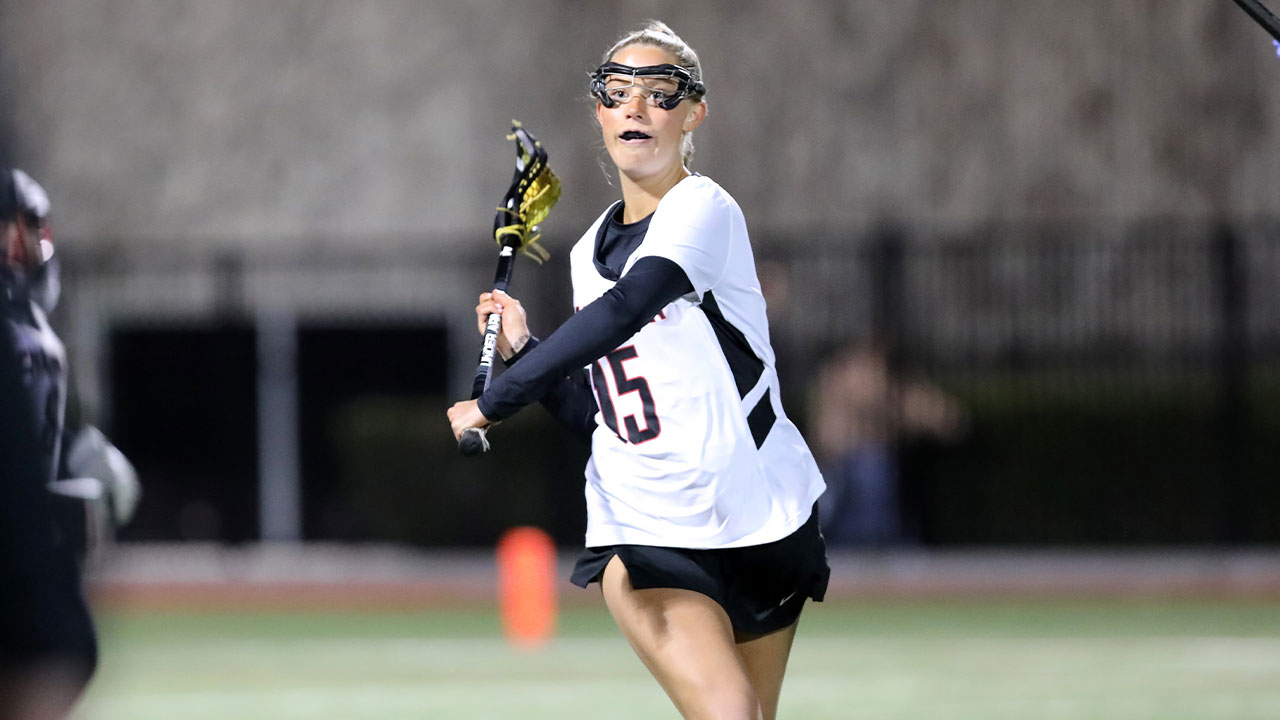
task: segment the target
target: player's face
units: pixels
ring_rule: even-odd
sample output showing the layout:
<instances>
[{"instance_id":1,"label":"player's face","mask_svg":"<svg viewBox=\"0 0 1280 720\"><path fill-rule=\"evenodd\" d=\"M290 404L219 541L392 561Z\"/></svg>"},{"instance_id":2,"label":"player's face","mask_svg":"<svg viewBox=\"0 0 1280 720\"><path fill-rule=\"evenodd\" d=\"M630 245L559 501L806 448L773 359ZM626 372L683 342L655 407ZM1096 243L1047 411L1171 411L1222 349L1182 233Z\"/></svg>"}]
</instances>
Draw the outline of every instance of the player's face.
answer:
<instances>
[{"instance_id":1,"label":"player's face","mask_svg":"<svg viewBox=\"0 0 1280 720\"><path fill-rule=\"evenodd\" d=\"M0 257L7 266L30 269L38 267L43 261L40 232L37 227L29 227L26 222L17 222L5 221L0 224Z\"/></svg>"},{"instance_id":2,"label":"player's face","mask_svg":"<svg viewBox=\"0 0 1280 720\"><path fill-rule=\"evenodd\" d=\"M656 106L652 99L652 90L668 91L674 89L675 82L664 78L635 78L623 76L609 78L605 87L618 87L616 107L608 108L597 101L596 112L606 148L619 171L634 180L667 173L682 167L681 148L684 134L698 126L705 114L705 104L686 99L669 111ZM610 61L634 67L678 63L677 59L665 50L648 45L630 45L611 56Z\"/></svg>"}]
</instances>

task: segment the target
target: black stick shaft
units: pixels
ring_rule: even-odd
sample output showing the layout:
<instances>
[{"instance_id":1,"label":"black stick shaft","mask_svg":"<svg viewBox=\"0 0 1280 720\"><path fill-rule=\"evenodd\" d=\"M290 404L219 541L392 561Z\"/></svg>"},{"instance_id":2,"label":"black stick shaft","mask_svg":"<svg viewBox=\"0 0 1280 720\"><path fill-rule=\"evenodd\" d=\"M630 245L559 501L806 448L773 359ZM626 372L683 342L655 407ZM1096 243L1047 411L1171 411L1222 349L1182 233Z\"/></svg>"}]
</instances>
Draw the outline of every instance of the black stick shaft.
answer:
<instances>
[{"instance_id":1,"label":"black stick shaft","mask_svg":"<svg viewBox=\"0 0 1280 720\"><path fill-rule=\"evenodd\" d=\"M1275 39L1280 42L1280 19L1257 0L1233 0Z\"/></svg>"},{"instance_id":2,"label":"black stick shaft","mask_svg":"<svg viewBox=\"0 0 1280 720\"><path fill-rule=\"evenodd\" d=\"M496 352L497 339L501 328L501 314L495 313L490 315L487 323L479 361L473 381L471 398L476 399L488 388ZM493 287L505 293L509 288L514 270L515 248L510 245L504 245L500 254Z\"/></svg>"},{"instance_id":3,"label":"black stick shaft","mask_svg":"<svg viewBox=\"0 0 1280 720\"><path fill-rule=\"evenodd\" d=\"M501 313L492 313L487 322L478 365L473 380L471 399L477 399L487 388L491 378L498 337L501 330ZM500 253L494 280L494 289L507 292L511 283L514 269L515 247L509 244L504 244ZM489 447L485 430L481 428L472 428L465 431L459 441L459 449L465 455L474 455L487 451Z\"/></svg>"}]
</instances>

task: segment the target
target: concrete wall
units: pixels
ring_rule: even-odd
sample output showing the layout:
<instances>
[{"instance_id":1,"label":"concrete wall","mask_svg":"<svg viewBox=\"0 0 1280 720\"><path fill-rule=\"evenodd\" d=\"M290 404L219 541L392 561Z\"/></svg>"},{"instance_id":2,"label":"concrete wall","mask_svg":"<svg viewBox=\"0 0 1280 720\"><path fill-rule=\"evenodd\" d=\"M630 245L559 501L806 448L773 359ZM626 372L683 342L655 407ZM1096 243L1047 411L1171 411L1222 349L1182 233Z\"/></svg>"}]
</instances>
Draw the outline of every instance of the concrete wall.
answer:
<instances>
[{"instance_id":1,"label":"concrete wall","mask_svg":"<svg viewBox=\"0 0 1280 720\"><path fill-rule=\"evenodd\" d=\"M735 193L764 242L769 229L861 226L885 219L947 227L1021 218L1248 215L1273 211L1280 169L1280 66L1264 34L1228 2L1196 0L837 0L666 2L367 0L0 0L0 82L14 90L5 125L15 129L15 157L51 189L60 236L88 244L280 245L297 250L305 243L366 243L376 251L378 236L413 236L416 242L447 243L464 234L487 232L494 203L510 177L511 149L503 139L509 118L518 116L545 141L567 193L548 228L566 245L615 193L602 179L598 144L583 93L585 73L616 36L649 16L665 19L701 52L709 85L710 119L697 136L697 166Z\"/></svg>"}]
</instances>

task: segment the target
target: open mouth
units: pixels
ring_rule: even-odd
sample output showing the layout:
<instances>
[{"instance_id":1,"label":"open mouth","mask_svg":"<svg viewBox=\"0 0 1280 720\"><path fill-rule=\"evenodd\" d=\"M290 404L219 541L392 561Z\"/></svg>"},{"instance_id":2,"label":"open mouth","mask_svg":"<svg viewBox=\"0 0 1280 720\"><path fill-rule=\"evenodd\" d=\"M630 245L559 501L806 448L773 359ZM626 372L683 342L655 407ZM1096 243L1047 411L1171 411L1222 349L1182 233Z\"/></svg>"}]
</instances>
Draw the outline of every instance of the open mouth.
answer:
<instances>
[{"instance_id":1,"label":"open mouth","mask_svg":"<svg viewBox=\"0 0 1280 720\"><path fill-rule=\"evenodd\" d=\"M620 139L625 141L632 140L646 140L652 137L646 133L636 130L629 130L620 134Z\"/></svg>"}]
</instances>

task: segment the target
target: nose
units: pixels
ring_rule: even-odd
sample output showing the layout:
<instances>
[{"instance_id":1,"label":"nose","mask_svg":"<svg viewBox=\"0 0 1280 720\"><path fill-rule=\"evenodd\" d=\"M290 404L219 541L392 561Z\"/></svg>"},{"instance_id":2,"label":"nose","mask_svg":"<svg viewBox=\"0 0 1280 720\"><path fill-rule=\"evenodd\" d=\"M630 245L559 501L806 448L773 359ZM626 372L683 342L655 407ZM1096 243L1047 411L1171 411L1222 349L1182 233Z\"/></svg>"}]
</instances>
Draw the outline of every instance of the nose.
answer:
<instances>
[{"instance_id":1,"label":"nose","mask_svg":"<svg viewBox=\"0 0 1280 720\"><path fill-rule=\"evenodd\" d=\"M641 93L637 92L633 92L623 104L628 118L635 117L643 117L647 108L647 98Z\"/></svg>"}]
</instances>

